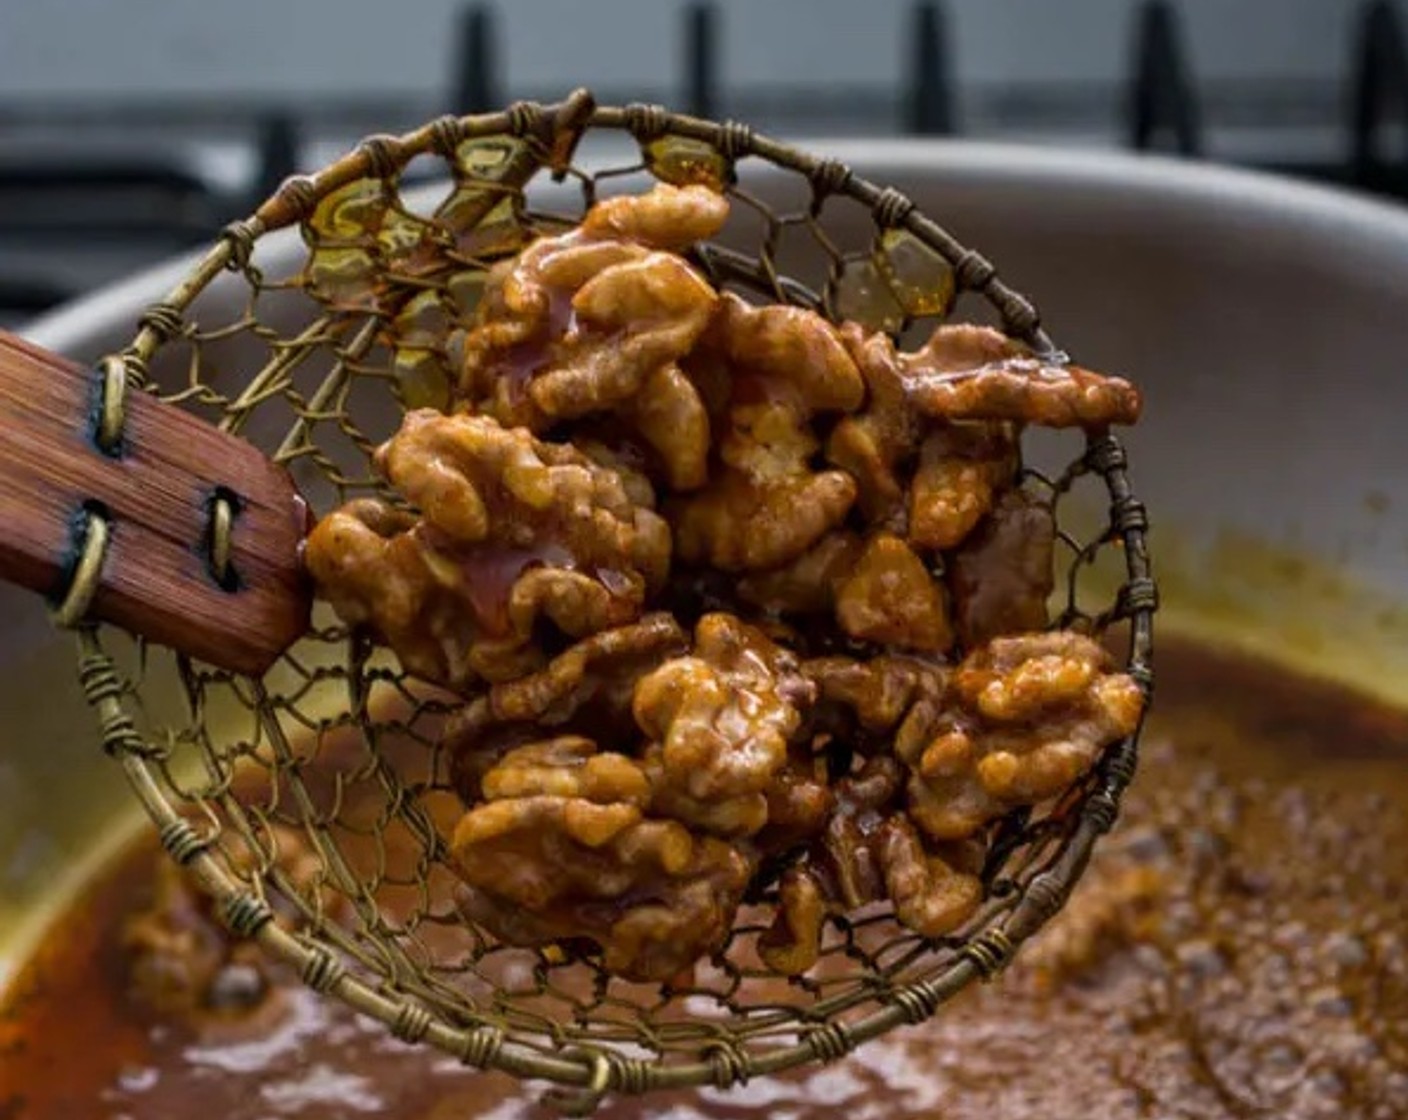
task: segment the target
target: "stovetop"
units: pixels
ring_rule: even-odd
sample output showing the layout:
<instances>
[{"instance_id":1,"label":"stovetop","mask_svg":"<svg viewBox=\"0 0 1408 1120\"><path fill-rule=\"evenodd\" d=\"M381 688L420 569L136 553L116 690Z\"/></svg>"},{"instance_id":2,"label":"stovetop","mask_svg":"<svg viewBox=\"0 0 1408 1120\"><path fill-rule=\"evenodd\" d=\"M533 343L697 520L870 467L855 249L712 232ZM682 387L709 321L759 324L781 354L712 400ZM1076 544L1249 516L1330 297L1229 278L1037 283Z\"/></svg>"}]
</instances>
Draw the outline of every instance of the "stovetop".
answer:
<instances>
[{"instance_id":1,"label":"stovetop","mask_svg":"<svg viewBox=\"0 0 1408 1120\"><path fill-rule=\"evenodd\" d=\"M781 3L653 2L641 6L628 58L590 84L602 101L659 101L696 114L747 120L763 131L795 135L957 136L1096 148L1151 151L1263 169L1408 202L1408 43L1398 8L1388 0L1272 0L1259 17L1251 0L1092 0L973 6L957 2L867 0L874 17L847 41L836 14L857 6L830 2L792 12L789 31ZM409 128L438 113L483 111L519 98L556 99L566 88L546 80L571 58L571 28L553 30L552 0L510 4L476 3L443 12L451 37L413 49L447 54L451 65L430 81L373 80L364 66L354 89L328 81L311 61L277 71L293 78L240 94L237 60L205 41L168 32L165 50L179 51L187 78L149 75L117 95L90 66L77 76L52 74L45 60L22 56L0 26L0 322L13 324L141 267L208 241L213 230L246 213L288 174L318 166L367 134ZM1321 67L1236 64L1258 17L1304 59L1337 54ZM262 0L227 9L251 20L254 6L288 20L285 38L302 50L330 32L307 24L315 7L326 20L330 6ZM976 11L991 22L998 10L1029 21L1008 36L1028 50L1021 59L984 54L971 26ZM1059 66L1060 51L1041 52L1042 37L1059 35L1086 53ZM33 5L19 31L37 36L41 6ZM793 40L786 66L775 61L778 36ZM122 10L156 12L164 0L143 0ZM111 67L133 65L130 51L113 50ZM552 49L524 54L525 35ZM353 20L358 5L339 3L340 19ZM69 6L100 11L96 0L74 0ZM1219 25L1240 8L1242 24ZM1299 26L1267 23L1281 13ZM662 48L641 58L640 42ZM210 81L193 89L205 65Z\"/></svg>"}]
</instances>

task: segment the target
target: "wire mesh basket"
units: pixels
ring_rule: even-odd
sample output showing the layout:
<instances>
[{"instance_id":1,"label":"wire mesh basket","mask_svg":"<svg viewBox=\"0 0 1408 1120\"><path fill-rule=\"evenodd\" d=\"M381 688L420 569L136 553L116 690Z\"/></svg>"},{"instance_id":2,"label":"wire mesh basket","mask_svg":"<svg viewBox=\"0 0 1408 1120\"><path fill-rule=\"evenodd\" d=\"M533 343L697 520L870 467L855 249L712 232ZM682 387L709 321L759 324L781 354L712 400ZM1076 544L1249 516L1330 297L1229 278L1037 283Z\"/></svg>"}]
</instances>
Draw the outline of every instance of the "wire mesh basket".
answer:
<instances>
[{"instance_id":1,"label":"wire mesh basket","mask_svg":"<svg viewBox=\"0 0 1408 1120\"><path fill-rule=\"evenodd\" d=\"M311 631L259 680L215 670L108 628L82 631L81 681L101 720L103 738L159 827L161 843L213 897L233 933L256 940L308 984L385 1023L398 1039L437 1047L470 1065L558 1083L563 1106L584 1112L608 1092L735 1082L809 1061L834 1059L890 1027L921 1022L972 981L992 978L1062 904L1100 834L1110 829L1135 766L1136 736L1111 747L1081 787L1052 807L1012 813L996 827L983 872L984 904L953 936L926 939L899 926L887 906L829 919L818 966L788 981L761 968L753 950L777 888L750 896L731 939L684 988L626 982L579 953L501 945L456 911L444 840L459 811L439 733L460 700L414 679L319 606ZM290 179L249 219L233 224L181 284L143 317L135 341L117 357L128 381L251 440L288 469L315 511L386 489L369 460L410 407L445 407L453 380L455 328L476 305L489 268L538 233L571 229L592 201L654 181L711 184L728 194L734 213L720 238L698 248L694 261L715 285L913 339L959 313L992 321L1054 363L1065 360L1041 329L1035 307L901 193L743 127L678 116L655 106L598 107L581 92L559 105L516 104L503 113L437 120L403 137L375 137L315 176ZM1145 543L1146 517L1127 480L1125 453L1114 435L1079 433L1049 448L1051 467L1027 451L1022 486L1058 511L1062 574L1052 623L1103 636L1148 691L1155 592ZM296 228L306 248L293 270L269 270L266 234ZM243 293L236 313L225 312L232 283ZM294 844L317 858L289 861Z\"/></svg>"}]
</instances>

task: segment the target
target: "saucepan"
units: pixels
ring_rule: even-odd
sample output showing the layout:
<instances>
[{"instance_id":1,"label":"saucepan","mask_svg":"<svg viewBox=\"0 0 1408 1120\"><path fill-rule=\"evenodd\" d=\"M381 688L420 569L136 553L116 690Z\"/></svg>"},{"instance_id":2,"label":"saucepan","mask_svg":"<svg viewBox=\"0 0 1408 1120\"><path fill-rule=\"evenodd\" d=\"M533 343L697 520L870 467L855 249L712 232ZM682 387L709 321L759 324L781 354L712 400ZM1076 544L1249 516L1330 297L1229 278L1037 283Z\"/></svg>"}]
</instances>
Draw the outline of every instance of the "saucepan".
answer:
<instances>
[{"instance_id":1,"label":"saucepan","mask_svg":"<svg viewBox=\"0 0 1408 1120\"><path fill-rule=\"evenodd\" d=\"M1408 442L1399 419L1408 409L1408 209L1286 180L1160 158L951 142L826 140L801 145L834 155L874 181L893 184L970 245L980 246L1013 286L1034 296L1054 336L1077 362L1137 379L1146 396L1145 420L1127 435L1135 483L1153 514L1151 539L1162 596L1160 629L1208 636L1320 676L1343 679L1389 702L1408 702ZM0 990L57 909L142 822L117 769L103 756L74 677L72 638L52 629L39 602L0 587ZM141 311L186 272L190 262L177 259L80 300L21 328L34 342L82 361L123 345ZM303 250L294 230L273 236L269 259L291 268Z\"/></svg>"}]
</instances>

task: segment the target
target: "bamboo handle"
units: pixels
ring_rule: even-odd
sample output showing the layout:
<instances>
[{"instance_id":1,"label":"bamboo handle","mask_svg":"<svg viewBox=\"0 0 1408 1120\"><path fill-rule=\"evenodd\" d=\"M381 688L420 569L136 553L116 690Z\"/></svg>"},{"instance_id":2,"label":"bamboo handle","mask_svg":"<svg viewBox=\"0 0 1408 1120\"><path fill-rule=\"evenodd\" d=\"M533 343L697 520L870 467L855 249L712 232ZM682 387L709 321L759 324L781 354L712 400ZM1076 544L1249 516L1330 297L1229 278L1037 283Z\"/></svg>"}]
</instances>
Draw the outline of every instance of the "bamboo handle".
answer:
<instances>
[{"instance_id":1,"label":"bamboo handle","mask_svg":"<svg viewBox=\"0 0 1408 1120\"><path fill-rule=\"evenodd\" d=\"M150 395L127 387L121 361L111 360L92 372L0 330L0 578L49 597L57 623L70 626L86 619L110 622L218 667L257 676L308 628L312 594L301 564L300 545L310 526L308 510L286 472L252 445Z\"/></svg>"}]
</instances>

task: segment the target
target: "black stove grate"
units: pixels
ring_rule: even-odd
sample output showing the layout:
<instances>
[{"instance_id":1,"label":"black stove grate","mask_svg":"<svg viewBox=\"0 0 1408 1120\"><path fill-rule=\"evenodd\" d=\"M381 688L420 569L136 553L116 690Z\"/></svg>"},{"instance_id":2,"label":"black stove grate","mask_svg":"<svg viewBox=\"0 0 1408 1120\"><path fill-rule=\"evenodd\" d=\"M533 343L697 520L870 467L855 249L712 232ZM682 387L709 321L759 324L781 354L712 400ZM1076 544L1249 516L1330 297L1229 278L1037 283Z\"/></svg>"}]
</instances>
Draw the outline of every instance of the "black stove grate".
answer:
<instances>
[{"instance_id":1,"label":"black stove grate","mask_svg":"<svg viewBox=\"0 0 1408 1120\"><path fill-rule=\"evenodd\" d=\"M462 10L454 36L452 78L441 106L367 99L358 104L285 106L111 106L33 113L0 104L0 319L13 322L46 309L123 272L209 240L210 231L241 215L301 166L311 139L331 133L349 137L413 125L436 111L482 112L515 97L556 97L562 92L513 89L503 58L502 33L493 4L473 2ZM1354 10L1356 33L1345 89L1331 94L1330 116L1343 151L1335 157L1229 158L1209 142L1208 120L1231 109L1252 124L1271 102L1249 88L1214 90L1199 80L1184 37L1179 6L1170 0L1148 0L1138 8L1113 142L1128 149L1229 162L1358 190L1408 204L1408 43L1398 8L1389 0L1366 0ZM947 9L939 0L923 0L910 6L894 90L804 89L759 91L728 87L723 78L721 6L698 0L684 9L677 46L681 84L677 91L599 89L604 100L665 100L700 116L737 116L771 129L948 136L984 134L983 126L966 127L957 90ZM1108 88L1041 90L1013 87L987 93L988 118L1024 118L1029 140L1085 114L1108 113ZM239 186L221 185L188 164L189 141L217 127L254 151L253 170ZM107 155L90 143L36 149L18 139L47 127L51 133L72 126L120 136L146 128L146 143L124 143Z\"/></svg>"}]
</instances>

